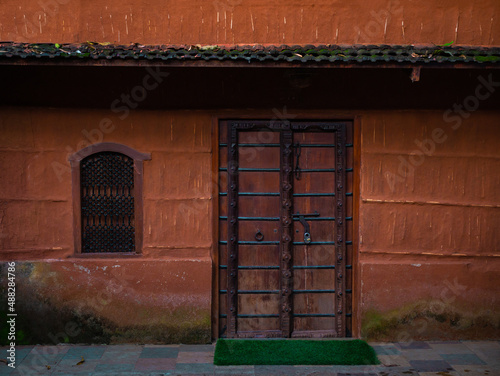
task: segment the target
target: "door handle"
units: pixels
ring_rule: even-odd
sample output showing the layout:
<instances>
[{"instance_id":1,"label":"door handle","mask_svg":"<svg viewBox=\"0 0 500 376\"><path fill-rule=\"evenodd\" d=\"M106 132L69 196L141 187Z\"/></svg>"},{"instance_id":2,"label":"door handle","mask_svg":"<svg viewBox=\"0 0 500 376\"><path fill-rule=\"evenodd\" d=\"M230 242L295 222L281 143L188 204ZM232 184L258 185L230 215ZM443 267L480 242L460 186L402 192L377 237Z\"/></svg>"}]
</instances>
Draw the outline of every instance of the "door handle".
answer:
<instances>
[{"instance_id":1,"label":"door handle","mask_svg":"<svg viewBox=\"0 0 500 376\"><path fill-rule=\"evenodd\" d=\"M310 226L308 222L307 222L305 218L308 217L316 217L320 215L316 210L314 213L302 214L301 215L299 211L295 214L293 214L293 217L298 217L300 222L303 225L304 229L304 243L306 244L310 244L312 240L311 234L310 231Z\"/></svg>"}]
</instances>

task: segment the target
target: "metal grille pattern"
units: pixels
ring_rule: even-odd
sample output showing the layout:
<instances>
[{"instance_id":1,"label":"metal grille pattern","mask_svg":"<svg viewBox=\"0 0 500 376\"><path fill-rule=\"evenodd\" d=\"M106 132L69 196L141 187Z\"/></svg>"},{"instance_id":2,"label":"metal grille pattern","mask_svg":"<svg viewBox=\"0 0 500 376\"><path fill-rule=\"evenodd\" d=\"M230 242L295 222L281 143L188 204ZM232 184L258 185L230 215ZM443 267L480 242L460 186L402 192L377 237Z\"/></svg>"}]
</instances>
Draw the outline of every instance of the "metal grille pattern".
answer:
<instances>
[{"instance_id":1,"label":"metal grille pattern","mask_svg":"<svg viewBox=\"0 0 500 376\"><path fill-rule=\"evenodd\" d=\"M132 159L120 153L112 152L101 152L85 158L81 163L81 202L82 224L82 253L110 252L135 252L134 205L134 163Z\"/></svg>"}]
</instances>

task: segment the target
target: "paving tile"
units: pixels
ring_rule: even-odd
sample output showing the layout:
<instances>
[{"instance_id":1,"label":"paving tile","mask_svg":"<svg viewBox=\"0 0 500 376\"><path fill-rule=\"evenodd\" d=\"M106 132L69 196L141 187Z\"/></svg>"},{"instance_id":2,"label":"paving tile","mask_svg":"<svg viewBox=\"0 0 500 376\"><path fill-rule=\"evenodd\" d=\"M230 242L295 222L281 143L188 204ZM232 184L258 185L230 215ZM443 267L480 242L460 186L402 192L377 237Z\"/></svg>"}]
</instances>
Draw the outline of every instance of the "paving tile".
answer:
<instances>
[{"instance_id":1,"label":"paving tile","mask_svg":"<svg viewBox=\"0 0 500 376\"><path fill-rule=\"evenodd\" d=\"M472 350L464 344L459 342L457 343L442 343L436 344L438 343L432 343L430 344L431 348L435 350L437 353L442 354L473 354Z\"/></svg>"},{"instance_id":2,"label":"paving tile","mask_svg":"<svg viewBox=\"0 0 500 376\"><path fill-rule=\"evenodd\" d=\"M442 360L441 356L432 349L416 349L414 350L402 350L401 352L401 356L411 361L412 360Z\"/></svg>"},{"instance_id":3,"label":"paving tile","mask_svg":"<svg viewBox=\"0 0 500 376\"><path fill-rule=\"evenodd\" d=\"M419 341L416 341L412 342L403 342L395 343L395 345L401 349L429 349L431 348L429 344L427 342Z\"/></svg>"},{"instance_id":4,"label":"paving tile","mask_svg":"<svg viewBox=\"0 0 500 376\"><path fill-rule=\"evenodd\" d=\"M93 360L101 358L105 351L105 346L74 346L69 349L66 353L63 359L73 360L75 359L80 360L82 356L86 360Z\"/></svg>"},{"instance_id":5,"label":"paving tile","mask_svg":"<svg viewBox=\"0 0 500 376\"><path fill-rule=\"evenodd\" d=\"M337 376L377 376L377 374L373 373L338 373Z\"/></svg>"},{"instance_id":6,"label":"paving tile","mask_svg":"<svg viewBox=\"0 0 500 376\"><path fill-rule=\"evenodd\" d=\"M500 367L497 367L485 365L478 366L474 365L455 365L454 368L460 376L496 376L500 375Z\"/></svg>"},{"instance_id":7,"label":"paving tile","mask_svg":"<svg viewBox=\"0 0 500 376\"><path fill-rule=\"evenodd\" d=\"M213 374L215 370L215 366L214 365L209 363L201 364L192 364L178 363L176 367L175 368L175 373L184 375L189 374L193 375L206 374Z\"/></svg>"},{"instance_id":8,"label":"paving tile","mask_svg":"<svg viewBox=\"0 0 500 376\"><path fill-rule=\"evenodd\" d=\"M463 343L475 353L479 357L488 364L500 366L500 344L496 341L463 341Z\"/></svg>"},{"instance_id":9,"label":"paving tile","mask_svg":"<svg viewBox=\"0 0 500 376\"><path fill-rule=\"evenodd\" d=\"M34 346L16 346L15 349L15 364L16 366L20 364L28 354L32 351ZM0 353L0 358L2 359L6 359L9 355L8 351L10 347L2 347Z\"/></svg>"},{"instance_id":10,"label":"paving tile","mask_svg":"<svg viewBox=\"0 0 500 376\"><path fill-rule=\"evenodd\" d=\"M255 376L290 376L295 374L295 371L294 366L260 365L255 365L254 368Z\"/></svg>"},{"instance_id":11,"label":"paving tile","mask_svg":"<svg viewBox=\"0 0 500 376\"><path fill-rule=\"evenodd\" d=\"M401 351L393 345L389 344L390 345L376 345L372 346L375 351L377 355L397 355L401 354Z\"/></svg>"},{"instance_id":12,"label":"paving tile","mask_svg":"<svg viewBox=\"0 0 500 376\"><path fill-rule=\"evenodd\" d=\"M53 367L53 374L62 374L71 375L79 373L93 372L98 363L98 360L85 360L85 362L79 365L75 365L80 361L77 359L67 359L63 358L57 365Z\"/></svg>"},{"instance_id":13,"label":"paving tile","mask_svg":"<svg viewBox=\"0 0 500 376\"><path fill-rule=\"evenodd\" d=\"M177 363L213 363L214 356L212 352L186 352L180 351L177 357Z\"/></svg>"},{"instance_id":14,"label":"paving tile","mask_svg":"<svg viewBox=\"0 0 500 376\"><path fill-rule=\"evenodd\" d=\"M46 346L36 345L29 354L35 355L33 354L42 355L48 355L50 356L58 354L66 354L71 347L69 346L60 345L52 346Z\"/></svg>"},{"instance_id":15,"label":"paving tile","mask_svg":"<svg viewBox=\"0 0 500 376\"><path fill-rule=\"evenodd\" d=\"M378 355L378 358L383 366L395 366L406 367L410 367L410 365L407 359L402 356L398 355Z\"/></svg>"},{"instance_id":16,"label":"paving tile","mask_svg":"<svg viewBox=\"0 0 500 376\"><path fill-rule=\"evenodd\" d=\"M176 366L176 358L139 358L135 364L134 371L163 371L174 370Z\"/></svg>"},{"instance_id":17,"label":"paving tile","mask_svg":"<svg viewBox=\"0 0 500 376\"><path fill-rule=\"evenodd\" d=\"M179 351L184 352L214 352L215 350L215 345L207 344L209 345L180 345L179 350Z\"/></svg>"},{"instance_id":18,"label":"paving tile","mask_svg":"<svg viewBox=\"0 0 500 376\"><path fill-rule=\"evenodd\" d=\"M215 370L214 375L233 375L233 376L237 375L242 376L255 375L254 368L254 366L215 366Z\"/></svg>"},{"instance_id":19,"label":"paving tile","mask_svg":"<svg viewBox=\"0 0 500 376\"><path fill-rule=\"evenodd\" d=\"M147 359L156 358L177 358L179 350L179 347L175 346L177 347L144 347L140 355L140 358L149 358Z\"/></svg>"},{"instance_id":20,"label":"paving tile","mask_svg":"<svg viewBox=\"0 0 500 376\"><path fill-rule=\"evenodd\" d=\"M443 359L444 360L453 365L482 365L486 364L485 362L480 359L477 355L470 353L472 354L440 354Z\"/></svg>"},{"instance_id":21,"label":"paving tile","mask_svg":"<svg viewBox=\"0 0 500 376\"><path fill-rule=\"evenodd\" d=\"M409 367L387 367L385 368L380 368L378 372L378 376L418 376L419 374L418 372L413 369ZM432 375L436 376L436 374Z\"/></svg>"},{"instance_id":22,"label":"paving tile","mask_svg":"<svg viewBox=\"0 0 500 376\"><path fill-rule=\"evenodd\" d=\"M0 376L4 376L12 374L12 373L16 370L12 368L3 363L0 363Z\"/></svg>"},{"instance_id":23,"label":"paving tile","mask_svg":"<svg viewBox=\"0 0 500 376\"><path fill-rule=\"evenodd\" d=\"M40 366L50 365L54 365L58 363L63 359L65 355L64 353L60 354L55 354L51 355L45 354L46 355L40 354L34 354L30 353L23 359L22 366L35 366L42 365Z\"/></svg>"},{"instance_id":24,"label":"paving tile","mask_svg":"<svg viewBox=\"0 0 500 376\"><path fill-rule=\"evenodd\" d=\"M108 353L131 353L136 352L140 353L144 347L145 346L137 345L110 345L105 347L105 352Z\"/></svg>"},{"instance_id":25,"label":"paving tile","mask_svg":"<svg viewBox=\"0 0 500 376\"><path fill-rule=\"evenodd\" d=\"M55 365L46 364L32 363L33 364L27 363L29 364L22 364L16 367L16 370L20 373L28 375L29 374L50 374L54 371Z\"/></svg>"},{"instance_id":26,"label":"paving tile","mask_svg":"<svg viewBox=\"0 0 500 376\"><path fill-rule=\"evenodd\" d=\"M381 367L380 366L368 365L360 365L358 366L330 366L332 370L338 373L377 373L378 371Z\"/></svg>"},{"instance_id":27,"label":"paving tile","mask_svg":"<svg viewBox=\"0 0 500 376\"><path fill-rule=\"evenodd\" d=\"M133 372L126 371L122 371L116 372L108 371L106 372L94 372L93 371L92 376L141 376L150 375L149 371L145 373L141 372L137 372L131 371ZM157 373L157 375L162 375L160 376L168 375L168 373Z\"/></svg>"},{"instance_id":28,"label":"paving tile","mask_svg":"<svg viewBox=\"0 0 500 376\"><path fill-rule=\"evenodd\" d=\"M105 364L99 363L95 368L95 372L129 372L134 370L134 364Z\"/></svg>"},{"instance_id":29,"label":"paving tile","mask_svg":"<svg viewBox=\"0 0 500 376\"><path fill-rule=\"evenodd\" d=\"M106 350L100 359L100 363L111 364L129 363L134 364L139 358L142 352L142 348L137 345L137 348L125 350L120 352L115 351L115 349L110 350Z\"/></svg>"},{"instance_id":30,"label":"paving tile","mask_svg":"<svg viewBox=\"0 0 500 376\"><path fill-rule=\"evenodd\" d=\"M458 340L447 341L443 341L437 340L435 341L426 341L427 343L431 345L434 344L443 344L447 345L452 344L459 344L462 342Z\"/></svg>"},{"instance_id":31,"label":"paving tile","mask_svg":"<svg viewBox=\"0 0 500 376\"><path fill-rule=\"evenodd\" d=\"M295 370L295 376L337 376L337 372L331 367L333 366L294 366Z\"/></svg>"},{"instance_id":32,"label":"paving tile","mask_svg":"<svg viewBox=\"0 0 500 376\"><path fill-rule=\"evenodd\" d=\"M446 371L444 372L419 372L418 375L421 376L461 376L458 372L454 371Z\"/></svg>"},{"instance_id":33,"label":"paving tile","mask_svg":"<svg viewBox=\"0 0 500 376\"><path fill-rule=\"evenodd\" d=\"M450 364L442 360L411 360L409 363L416 371L421 372L441 372L453 370Z\"/></svg>"}]
</instances>

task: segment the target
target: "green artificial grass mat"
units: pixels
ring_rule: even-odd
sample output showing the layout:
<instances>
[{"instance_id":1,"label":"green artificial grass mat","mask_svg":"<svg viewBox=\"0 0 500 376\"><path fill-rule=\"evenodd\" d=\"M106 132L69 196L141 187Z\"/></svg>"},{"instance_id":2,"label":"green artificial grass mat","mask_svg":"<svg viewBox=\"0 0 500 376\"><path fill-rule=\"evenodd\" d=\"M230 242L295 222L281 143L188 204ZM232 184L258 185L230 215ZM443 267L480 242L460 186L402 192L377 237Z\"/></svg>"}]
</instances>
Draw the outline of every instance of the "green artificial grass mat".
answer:
<instances>
[{"instance_id":1,"label":"green artificial grass mat","mask_svg":"<svg viewBox=\"0 0 500 376\"><path fill-rule=\"evenodd\" d=\"M373 348L362 340L276 340L218 339L216 346L214 360L214 365L367 365L380 364Z\"/></svg>"}]
</instances>

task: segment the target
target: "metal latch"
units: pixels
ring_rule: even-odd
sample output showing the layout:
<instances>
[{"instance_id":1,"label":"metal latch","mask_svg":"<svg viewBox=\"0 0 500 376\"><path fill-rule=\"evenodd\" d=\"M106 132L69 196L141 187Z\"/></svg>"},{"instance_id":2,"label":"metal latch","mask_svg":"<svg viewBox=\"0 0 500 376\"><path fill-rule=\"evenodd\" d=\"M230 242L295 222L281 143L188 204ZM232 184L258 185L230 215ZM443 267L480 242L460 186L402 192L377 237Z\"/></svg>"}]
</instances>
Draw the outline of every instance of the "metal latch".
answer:
<instances>
[{"instance_id":1,"label":"metal latch","mask_svg":"<svg viewBox=\"0 0 500 376\"><path fill-rule=\"evenodd\" d=\"M310 232L310 226L308 222L306 221L305 217L316 217L321 215L316 211L314 213L300 214L300 211L295 214L293 214L293 217L298 217L301 224L303 225L304 229L304 243L306 244L310 244L312 240Z\"/></svg>"}]
</instances>

